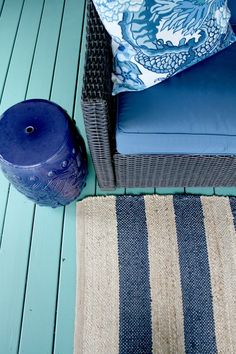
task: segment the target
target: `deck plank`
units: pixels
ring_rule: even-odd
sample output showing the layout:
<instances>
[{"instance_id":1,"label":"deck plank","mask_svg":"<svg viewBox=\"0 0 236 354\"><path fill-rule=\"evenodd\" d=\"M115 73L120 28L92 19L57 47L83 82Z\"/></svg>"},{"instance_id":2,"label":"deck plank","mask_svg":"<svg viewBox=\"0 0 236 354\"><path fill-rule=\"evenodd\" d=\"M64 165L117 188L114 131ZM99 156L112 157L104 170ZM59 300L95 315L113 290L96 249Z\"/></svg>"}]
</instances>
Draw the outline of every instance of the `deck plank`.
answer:
<instances>
[{"instance_id":1,"label":"deck plank","mask_svg":"<svg viewBox=\"0 0 236 354\"><path fill-rule=\"evenodd\" d=\"M64 353L73 354L74 340L74 331L75 309L75 292L76 286L75 282L76 276L76 269L75 265L76 255L75 220L76 210L76 203L73 203L66 207L63 233L62 246L60 265L59 284L57 312L55 327L55 331L54 354L62 354Z\"/></svg>"},{"instance_id":2,"label":"deck plank","mask_svg":"<svg viewBox=\"0 0 236 354\"><path fill-rule=\"evenodd\" d=\"M11 60L0 107L0 114L12 105L24 99L27 88L31 67L32 59L35 48L35 40L36 40L43 2L43 0L39 0L35 3L30 0L26 0L24 6L22 15Z\"/></svg>"},{"instance_id":3,"label":"deck plank","mask_svg":"<svg viewBox=\"0 0 236 354\"><path fill-rule=\"evenodd\" d=\"M54 327L56 300L57 292L58 270L58 262L60 254L61 244L61 236L63 224L63 208L51 209L37 206L34 225L28 275L23 319L19 353L32 353L32 349L34 354L51 353L53 345Z\"/></svg>"},{"instance_id":4,"label":"deck plank","mask_svg":"<svg viewBox=\"0 0 236 354\"><path fill-rule=\"evenodd\" d=\"M58 66L55 72L55 83L61 86L60 93L57 85L53 92L53 96L59 104L63 105L71 116L78 122L82 118L77 116L77 110L76 103L80 92L78 87L81 80L81 75L82 47L82 35L85 24L84 20L85 4L85 0L71 0L67 1L67 5L65 12L62 35L60 40L61 48L58 52ZM75 258L76 253L75 248L75 203L73 203L65 208L65 214L60 263L59 282L55 323L55 336L53 352L57 354L66 353L73 354L74 338L75 295Z\"/></svg>"},{"instance_id":5,"label":"deck plank","mask_svg":"<svg viewBox=\"0 0 236 354\"><path fill-rule=\"evenodd\" d=\"M169 188L165 187L167 188L155 188L155 194L165 195L178 194L183 194L184 192L184 188L179 188L175 187L173 188Z\"/></svg>"},{"instance_id":6,"label":"deck plank","mask_svg":"<svg viewBox=\"0 0 236 354\"><path fill-rule=\"evenodd\" d=\"M72 271L71 273L66 272L66 278L60 274L63 269L62 265L66 248L72 252L70 259L72 266L75 270L75 254L74 243L70 244L69 239L75 240L75 230L69 230L70 233L69 238L66 233L68 228L64 229L62 238L59 232L62 228L62 224L64 220L63 208L57 209L60 211L47 209L48 212L38 212L39 207L37 207L35 218L35 229L37 224L38 231L33 233L32 254L40 254L40 260L32 255L29 267L29 274L27 288L20 352L25 353L29 352L33 342L37 349L35 353L61 352L61 345L70 349L65 352L72 353L73 343L74 310L75 302L75 278ZM66 109L70 115L73 115L74 97L76 82L76 77L80 44L80 34L82 25L83 13L76 0L67 0L65 4L63 20L61 28L60 39L57 49L57 57L53 79L51 100L58 103ZM48 225L48 218L53 218L53 223L48 230L43 245L40 236L40 229ZM69 289L65 290L63 284L68 282L72 284L72 289L70 297L63 304L63 295L65 291L68 296ZM62 324L67 322L68 330L68 338L61 329ZM55 251L50 262L47 249L54 249ZM38 327L33 323L40 323L41 327L41 336L38 335ZM75 225L75 211L71 216L73 225ZM35 291L36 285L35 279L38 279L37 290L37 296ZM43 314L41 309L46 307L47 310ZM65 213L67 221L68 218L67 207ZM52 239L52 231L56 233ZM28 308L32 308L30 313ZM71 316L67 317L70 312ZM66 308L62 305L66 304ZM72 331L68 329L72 327ZM66 318L63 317L67 314Z\"/></svg>"},{"instance_id":7,"label":"deck plank","mask_svg":"<svg viewBox=\"0 0 236 354\"><path fill-rule=\"evenodd\" d=\"M23 0L19 0L18 2L7 1L2 9L2 14L0 18L0 32L1 54L0 77L0 102L2 97L6 76L8 72L8 69L15 42L16 37L18 30L19 23L21 18L21 14L23 6ZM1 10L1 5L0 8Z\"/></svg>"},{"instance_id":8,"label":"deck plank","mask_svg":"<svg viewBox=\"0 0 236 354\"><path fill-rule=\"evenodd\" d=\"M9 190L10 187L8 182L6 178L3 175L1 171L0 172L0 247L1 245L2 238L4 223L7 205Z\"/></svg>"},{"instance_id":9,"label":"deck plank","mask_svg":"<svg viewBox=\"0 0 236 354\"><path fill-rule=\"evenodd\" d=\"M26 280L28 265L28 259L31 241L31 234L34 211L34 204L21 195L12 187L10 190L6 216L3 232L2 244L0 256L0 283L1 287L0 308L0 335L1 351L5 354L16 353L18 348L25 291ZM37 3L27 0L24 6L14 47L2 98L0 110L3 111L13 104L24 99L27 89L28 81L30 73L32 58L34 52L36 39L40 22L43 4L43 0L38 0ZM27 40L27 46L24 45Z\"/></svg>"},{"instance_id":10,"label":"deck plank","mask_svg":"<svg viewBox=\"0 0 236 354\"><path fill-rule=\"evenodd\" d=\"M112 195L124 195L125 193L125 188L117 188L113 190L101 190L97 182L96 184L96 194L97 196Z\"/></svg>"},{"instance_id":11,"label":"deck plank","mask_svg":"<svg viewBox=\"0 0 236 354\"><path fill-rule=\"evenodd\" d=\"M185 189L185 191L187 194L204 195L214 195L214 191L213 187L200 187L196 188L198 187L190 188L189 187Z\"/></svg>"},{"instance_id":12,"label":"deck plank","mask_svg":"<svg viewBox=\"0 0 236 354\"><path fill-rule=\"evenodd\" d=\"M42 20L39 34L32 67L28 90L27 99L39 98L48 99L50 95L56 58L57 50L59 39L59 33L61 25L63 13L64 5L64 0L47 0L45 4L44 12Z\"/></svg>"},{"instance_id":13,"label":"deck plank","mask_svg":"<svg viewBox=\"0 0 236 354\"><path fill-rule=\"evenodd\" d=\"M2 353L8 354L17 352L21 322L26 278L28 262L28 257L31 239L31 231L34 207L32 203L14 189L12 189L10 194L4 229L0 255L0 282L1 286L0 307L0 335L1 349Z\"/></svg>"},{"instance_id":14,"label":"deck plank","mask_svg":"<svg viewBox=\"0 0 236 354\"><path fill-rule=\"evenodd\" d=\"M36 208L30 259L28 273L20 342L19 353L31 353L33 344L35 353L51 353L53 345L55 313L58 281L58 267L60 255L61 243L61 235L63 224L63 208L54 210L37 206ZM63 0L52 0L46 1L42 20L33 62L27 98L39 97L48 99L50 95L51 85L53 75L56 51L59 38L59 33L63 11Z\"/></svg>"},{"instance_id":15,"label":"deck plank","mask_svg":"<svg viewBox=\"0 0 236 354\"><path fill-rule=\"evenodd\" d=\"M215 188L215 195L224 196L236 196L236 187L219 187Z\"/></svg>"},{"instance_id":16,"label":"deck plank","mask_svg":"<svg viewBox=\"0 0 236 354\"><path fill-rule=\"evenodd\" d=\"M128 195L135 195L150 194L154 194L154 188L126 188L125 190L125 194Z\"/></svg>"},{"instance_id":17,"label":"deck plank","mask_svg":"<svg viewBox=\"0 0 236 354\"><path fill-rule=\"evenodd\" d=\"M12 353L17 353L18 343L21 324L26 278L28 263L28 258L31 240L31 234L33 214L34 211L33 204L22 195L12 188L10 195L6 217L0 254L0 284L1 288L0 305L0 333L1 353L8 354Z\"/></svg>"},{"instance_id":18,"label":"deck plank","mask_svg":"<svg viewBox=\"0 0 236 354\"><path fill-rule=\"evenodd\" d=\"M0 0L0 17L2 15L2 11L4 6L4 1L6 0Z\"/></svg>"},{"instance_id":19,"label":"deck plank","mask_svg":"<svg viewBox=\"0 0 236 354\"><path fill-rule=\"evenodd\" d=\"M58 48L57 60L55 68L53 87L53 94L52 99L67 110L70 116L72 116L74 112L74 104L76 85L77 81L78 61L80 51L81 31L81 23L83 16L84 0L66 0L64 15L60 40Z\"/></svg>"},{"instance_id":20,"label":"deck plank","mask_svg":"<svg viewBox=\"0 0 236 354\"><path fill-rule=\"evenodd\" d=\"M0 102L3 93L4 85L14 45L18 27L21 16L21 12L22 8L23 0L15 4L7 2L6 1L5 5L3 0L0 3L0 32L1 54L0 77ZM1 242L3 230L5 215L7 204L9 188L9 184L7 180L0 171L0 246Z\"/></svg>"}]
</instances>

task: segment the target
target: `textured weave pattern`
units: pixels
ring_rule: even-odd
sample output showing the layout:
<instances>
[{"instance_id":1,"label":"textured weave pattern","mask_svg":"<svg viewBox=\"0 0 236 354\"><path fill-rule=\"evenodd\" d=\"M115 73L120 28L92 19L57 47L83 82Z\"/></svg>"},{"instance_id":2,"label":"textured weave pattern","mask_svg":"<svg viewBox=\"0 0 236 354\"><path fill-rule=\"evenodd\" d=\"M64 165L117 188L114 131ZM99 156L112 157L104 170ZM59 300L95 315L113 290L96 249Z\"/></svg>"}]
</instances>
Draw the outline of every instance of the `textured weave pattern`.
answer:
<instances>
[{"instance_id":1,"label":"textured weave pattern","mask_svg":"<svg viewBox=\"0 0 236 354\"><path fill-rule=\"evenodd\" d=\"M145 352L147 347L151 348L152 344L151 319L151 301L149 279L148 244L147 239L147 230L145 214L145 205L142 199L138 204L135 198L131 198L127 199L122 197L117 197L116 203L117 219L119 259L120 289L120 353L130 353ZM135 224L139 227L134 227L134 219L136 219Z\"/></svg>"},{"instance_id":2,"label":"textured weave pattern","mask_svg":"<svg viewBox=\"0 0 236 354\"><path fill-rule=\"evenodd\" d=\"M112 87L111 79L112 63L111 39L107 33L93 5L91 0L88 0L87 21L87 50L85 66L82 100L83 114L88 142L99 185L102 189L106 190L118 187L211 187L236 186L236 157L232 156L172 155L123 155L116 152L115 130L116 114L116 97L111 95Z\"/></svg>"},{"instance_id":3,"label":"textured weave pattern","mask_svg":"<svg viewBox=\"0 0 236 354\"><path fill-rule=\"evenodd\" d=\"M236 198L187 196L132 196L88 198L77 205L77 297L75 335L75 354L132 354L223 353L236 354Z\"/></svg>"}]
</instances>

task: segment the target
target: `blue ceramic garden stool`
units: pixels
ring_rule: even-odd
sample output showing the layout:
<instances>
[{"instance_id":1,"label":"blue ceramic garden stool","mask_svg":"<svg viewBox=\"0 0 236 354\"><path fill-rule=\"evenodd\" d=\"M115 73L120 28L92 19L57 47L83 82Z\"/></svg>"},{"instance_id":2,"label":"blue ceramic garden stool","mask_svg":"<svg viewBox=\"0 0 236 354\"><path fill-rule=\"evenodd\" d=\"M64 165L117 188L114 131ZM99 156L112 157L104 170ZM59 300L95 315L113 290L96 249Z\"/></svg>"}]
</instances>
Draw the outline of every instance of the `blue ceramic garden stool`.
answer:
<instances>
[{"instance_id":1,"label":"blue ceramic garden stool","mask_svg":"<svg viewBox=\"0 0 236 354\"><path fill-rule=\"evenodd\" d=\"M35 99L22 102L15 105L8 109L2 116L0 120L0 161L3 172L10 182L21 192L39 205L55 207L65 205L78 198L85 183L87 172L87 163L85 146L82 138L76 128L75 125L66 112L58 105L49 101L40 99Z\"/></svg>"}]
</instances>

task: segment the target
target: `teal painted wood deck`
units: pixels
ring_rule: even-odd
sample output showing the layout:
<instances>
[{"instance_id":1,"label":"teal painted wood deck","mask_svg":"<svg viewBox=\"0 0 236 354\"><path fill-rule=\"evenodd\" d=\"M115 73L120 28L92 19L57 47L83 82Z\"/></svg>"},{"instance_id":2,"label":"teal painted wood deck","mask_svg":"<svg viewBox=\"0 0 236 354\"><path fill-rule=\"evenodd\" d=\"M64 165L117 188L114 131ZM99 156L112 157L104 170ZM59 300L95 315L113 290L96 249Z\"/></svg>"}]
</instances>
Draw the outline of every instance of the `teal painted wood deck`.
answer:
<instances>
[{"instance_id":1,"label":"teal painted wood deck","mask_svg":"<svg viewBox=\"0 0 236 354\"><path fill-rule=\"evenodd\" d=\"M64 208L55 209L43 208L35 205L17 192L0 173L0 354L20 353L29 354L73 354L74 315L75 301L75 202ZM32 98L42 98L49 99L63 106L76 121L81 132L85 137L85 132L80 105L84 60L85 42L85 0L0 0L0 114L10 106L22 100ZM89 175L86 186L80 198L90 195L154 193L163 194L184 193L236 195L236 188L174 189L119 189L113 192L102 192L97 184L90 156L89 157Z\"/></svg>"}]
</instances>

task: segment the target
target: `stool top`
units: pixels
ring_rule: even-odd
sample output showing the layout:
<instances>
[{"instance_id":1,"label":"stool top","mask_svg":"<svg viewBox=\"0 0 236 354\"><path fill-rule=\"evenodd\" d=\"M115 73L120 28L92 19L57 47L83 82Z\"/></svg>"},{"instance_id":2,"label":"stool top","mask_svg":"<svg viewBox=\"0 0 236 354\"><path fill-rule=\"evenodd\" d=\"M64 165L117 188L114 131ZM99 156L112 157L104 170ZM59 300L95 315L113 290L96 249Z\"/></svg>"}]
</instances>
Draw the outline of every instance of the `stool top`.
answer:
<instances>
[{"instance_id":1,"label":"stool top","mask_svg":"<svg viewBox=\"0 0 236 354\"><path fill-rule=\"evenodd\" d=\"M30 166L39 164L45 162L56 153L63 144L67 138L69 129L68 127L69 121L67 113L58 105L49 101L41 99L31 99L19 103L13 106L3 113L2 117L0 117L0 158L9 163L20 166Z\"/></svg>"}]
</instances>

